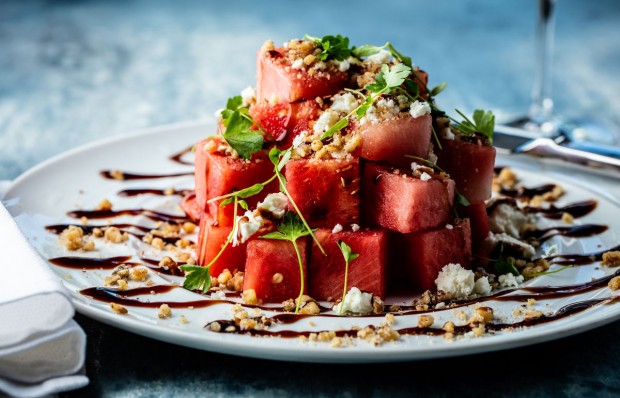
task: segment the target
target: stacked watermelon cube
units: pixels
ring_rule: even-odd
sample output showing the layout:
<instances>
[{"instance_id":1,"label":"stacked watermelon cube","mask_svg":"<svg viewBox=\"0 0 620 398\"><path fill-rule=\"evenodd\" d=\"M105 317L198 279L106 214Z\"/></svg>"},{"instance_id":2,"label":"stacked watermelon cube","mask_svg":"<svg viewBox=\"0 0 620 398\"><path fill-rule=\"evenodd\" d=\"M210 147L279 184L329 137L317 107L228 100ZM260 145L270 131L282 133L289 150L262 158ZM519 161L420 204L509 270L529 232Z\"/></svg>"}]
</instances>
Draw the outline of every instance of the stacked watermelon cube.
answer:
<instances>
[{"instance_id":1,"label":"stacked watermelon cube","mask_svg":"<svg viewBox=\"0 0 620 398\"><path fill-rule=\"evenodd\" d=\"M364 117L350 116L348 125L329 138L320 137L334 120L324 128L319 128L335 111L337 102L357 100L347 89L362 90L381 69L381 63L361 58L347 61L317 60L322 51L310 40L295 40L280 48L268 43L258 52L256 97L248 103L248 114L265 136L264 150L254 153L250 159L241 159L220 135L204 139L196 145L196 192L183 203L194 218L200 217L200 233L197 249L199 265L211 264L210 273L216 276L225 269L245 271L244 290L253 289L263 302L278 302L297 297L303 284L305 293L318 300L334 300L342 295L346 264L337 242L344 241L360 256L349 265L348 285L384 298L395 285L412 292L434 288L434 281L442 267L451 262L467 267L471 264L472 242L486 238L486 215L483 202L489 197L495 152L491 146L464 140L442 138L440 152L431 132L437 117L428 111L417 115L401 104L404 99L395 95L382 97ZM235 223L233 203L222 206L222 196L269 180L274 174L274 166L267 154L273 146L282 149L292 148L292 156L281 171L289 199L289 211L298 211L314 230L314 235L298 239L299 258L291 242L260 238L268 229L261 231L239 245L228 245L217 261L213 261L227 241ZM423 103L430 95L426 85L428 74L414 67L410 75L419 87L419 101ZM282 190L275 179L259 193L245 199L250 210L268 195ZM456 193L466 197L472 205L454 213ZM429 167L425 159L434 160L433 147L439 158L440 168ZM391 57L383 62L393 66L402 61ZM380 116L381 109L392 113L387 117ZM244 209L237 207L236 214L243 215Z\"/></svg>"}]
</instances>

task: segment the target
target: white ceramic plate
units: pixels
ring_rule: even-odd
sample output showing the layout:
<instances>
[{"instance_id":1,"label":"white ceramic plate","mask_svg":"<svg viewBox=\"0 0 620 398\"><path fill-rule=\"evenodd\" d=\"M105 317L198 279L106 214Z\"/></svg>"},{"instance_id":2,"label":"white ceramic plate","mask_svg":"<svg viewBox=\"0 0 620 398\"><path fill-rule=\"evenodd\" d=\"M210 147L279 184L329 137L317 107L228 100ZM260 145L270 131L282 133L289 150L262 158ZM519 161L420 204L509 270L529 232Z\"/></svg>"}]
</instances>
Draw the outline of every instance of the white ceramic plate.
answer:
<instances>
[{"instance_id":1,"label":"white ceramic plate","mask_svg":"<svg viewBox=\"0 0 620 398\"><path fill-rule=\"evenodd\" d=\"M452 341L437 336L415 335L403 336L401 340L376 347L362 340L355 340L355 345L342 348L333 348L327 343L306 343L297 338L265 337L210 332L203 328L208 322L217 319L230 319L231 304L220 304L201 309L173 309L173 318L159 319L155 308L127 307L129 312L126 316L113 313L107 303L92 300L79 293L80 289L104 285L103 278L112 272L108 270L83 271L49 265L70 291L78 311L102 322L155 339L199 349L252 357L311 362L383 362L453 356L503 349L541 342L581 332L620 319L620 302L597 305L571 316L535 326L486 334L480 338L466 337ZM44 230L46 225L77 222L66 215L67 211L77 209L94 209L103 198L111 199L116 209L139 207L180 214L177 204L180 197L145 195L128 198L116 196L119 190L133 188L166 188L189 189L193 188L193 177L187 176L147 180L117 181L100 178L99 172L104 169L116 169L148 174L162 174L192 172L192 166L175 163L169 157L214 131L214 125L197 123L184 125L167 126L82 147L52 159L32 169L17 179L4 197L5 204L30 242L45 259L73 255L58 244L58 237ZM599 202L596 210L575 223L607 224L610 228L602 234L586 238L555 238L548 243L557 245L561 253L590 253L616 246L620 242L619 195L609 183L577 170L570 171L528 158L498 158L498 164L512 166L527 186L551 182L560 183L567 191L559 204L594 198ZM379 325L384 319L380 317L310 317L288 325L273 325L270 330L316 331L349 329L353 326ZM531 280L526 286L552 286L580 284L612 274L615 270L594 263ZM614 295L604 284L601 288L568 297L538 301L533 307L549 315L566 305ZM98 251L78 254L91 257L107 257L115 255L136 255L142 249L147 257L162 257L132 237L127 244L112 245L97 241ZM201 296L183 289L175 289L157 296L147 295L141 299L164 302L198 300ZM495 309L496 317L503 322L515 322L522 319L512 314L519 302L501 302L492 300L486 303ZM464 323L456 319L454 309L433 312L436 328L448 320ZM415 326L419 316L415 315L397 316L393 329L401 329ZM144 217L122 216L112 221L153 225L152 221ZM151 279L159 284L181 281L152 272ZM190 321L186 325L180 322L181 314ZM473 306L462 308L470 315L473 310ZM562 222L543 220L550 225Z\"/></svg>"}]
</instances>

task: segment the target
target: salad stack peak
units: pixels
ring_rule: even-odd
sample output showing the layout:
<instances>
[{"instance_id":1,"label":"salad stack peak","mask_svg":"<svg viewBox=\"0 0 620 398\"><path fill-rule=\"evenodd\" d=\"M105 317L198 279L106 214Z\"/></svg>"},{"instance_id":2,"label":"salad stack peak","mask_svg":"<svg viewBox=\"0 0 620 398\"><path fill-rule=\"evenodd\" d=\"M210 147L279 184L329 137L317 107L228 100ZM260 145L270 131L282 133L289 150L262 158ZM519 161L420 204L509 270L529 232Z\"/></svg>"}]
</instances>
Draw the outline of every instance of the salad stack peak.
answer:
<instances>
[{"instance_id":1,"label":"salad stack peak","mask_svg":"<svg viewBox=\"0 0 620 398\"><path fill-rule=\"evenodd\" d=\"M443 83L429 87L429 75L391 44L352 46L346 37L335 35L290 40L279 47L267 40L257 52L256 85L229 99L223 109L217 111L217 130L196 144L195 193L186 197L182 204L187 214L200 224L196 258L203 269L188 268L189 275L200 272L202 283L185 286L207 290L213 276L244 274L240 289L247 304L292 302L284 307L296 312L316 313L321 310L316 301L337 302L338 314L378 311L389 293L403 290L412 293L436 289L436 280L443 268L456 263L463 271L471 267L472 253L487 250L488 222L485 203L491 196L495 151L491 145L494 120L493 113L477 110L470 118L457 111L460 121L451 118L439 108L434 98L447 86Z\"/></svg>"}]
</instances>

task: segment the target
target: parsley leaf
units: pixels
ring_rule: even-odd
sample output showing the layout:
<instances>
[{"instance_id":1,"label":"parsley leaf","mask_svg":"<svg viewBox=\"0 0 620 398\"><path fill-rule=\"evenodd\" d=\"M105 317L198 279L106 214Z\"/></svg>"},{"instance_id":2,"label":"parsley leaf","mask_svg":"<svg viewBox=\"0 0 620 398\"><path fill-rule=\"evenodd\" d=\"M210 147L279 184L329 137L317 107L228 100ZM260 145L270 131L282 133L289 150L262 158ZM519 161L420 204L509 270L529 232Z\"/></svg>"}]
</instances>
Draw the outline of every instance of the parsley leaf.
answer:
<instances>
[{"instance_id":1,"label":"parsley leaf","mask_svg":"<svg viewBox=\"0 0 620 398\"><path fill-rule=\"evenodd\" d=\"M251 159L252 154L261 150L263 145L264 140L262 135L259 131L250 129L253 124L251 120L241 115L240 111L233 111L227 120L227 127L223 134L223 137L230 146L237 151L240 157L244 159Z\"/></svg>"},{"instance_id":2,"label":"parsley leaf","mask_svg":"<svg viewBox=\"0 0 620 398\"><path fill-rule=\"evenodd\" d=\"M294 212L288 211L284 216L282 220L278 226L278 230L261 236L261 238L282 240L295 241L299 238L309 235L310 231L305 226L298 215ZM315 231L316 229L311 230Z\"/></svg>"},{"instance_id":3,"label":"parsley leaf","mask_svg":"<svg viewBox=\"0 0 620 398\"><path fill-rule=\"evenodd\" d=\"M222 110L221 114L223 121L224 126L228 126L229 120L233 114L233 113L238 111L242 106L242 98L239 94L239 96L232 97L227 100L226 108Z\"/></svg>"},{"instance_id":4,"label":"parsley leaf","mask_svg":"<svg viewBox=\"0 0 620 398\"><path fill-rule=\"evenodd\" d=\"M337 243L341 251L345 261L345 271L343 293L342 298L340 306L339 314L342 314L343 309L347 290L348 276L349 263L358 258L359 254L357 253L353 253L350 247L342 240L338 240Z\"/></svg>"},{"instance_id":5,"label":"parsley leaf","mask_svg":"<svg viewBox=\"0 0 620 398\"><path fill-rule=\"evenodd\" d=\"M203 293L207 293L211 286L211 277L209 271L210 266L205 267L193 265L184 265L179 268L186 272L185 279L183 285L184 288L190 290L198 290L202 289Z\"/></svg>"},{"instance_id":6,"label":"parsley leaf","mask_svg":"<svg viewBox=\"0 0 620 398\"><path fill-rule=\"evenodd\" d=\"M312 234L313 230L307 228L306 225L296 213L288 211L284 216L284 217L278 226L278 230L261 236L261 238L268 239L282 240L291 241L297 256L299 266L300 278L300 290L299 295L296 301L296 306L295 313L299 312L301 301L305 287L305 281L302 257L297 244L297 239Z\"/></svg>"},{"instance_id":7,"label":"parsley leaf","mask_svg":"<svg viewBox=\"0 0 620 398\"><path fill-rule=\"evenodd\" d=\"M349 47L349 38L338 35L335 36L327 35L320 38L305 35L304 38L315 42L322 51L316 55L317 59L324 61L332 59L339 61L342 61L348 58L353 53Z\"/></svg>"},{"instance_id":8,"label":"parsley leaf","mask_svg":"<svg viewBox=\"0 0 620 398\"><path fill-rule=\"evenodd\" d=\"M492 111L475 110L473 114L473 122L460 111L456 108L456 112L463 118L463 121L458 121L453 118L451 118L456 124L451 127L465 135L471 136L477 133L481 134L487 138L490 144L492 144L493 135L494 131L495 117Z\"/></svg>"}]
</instances>

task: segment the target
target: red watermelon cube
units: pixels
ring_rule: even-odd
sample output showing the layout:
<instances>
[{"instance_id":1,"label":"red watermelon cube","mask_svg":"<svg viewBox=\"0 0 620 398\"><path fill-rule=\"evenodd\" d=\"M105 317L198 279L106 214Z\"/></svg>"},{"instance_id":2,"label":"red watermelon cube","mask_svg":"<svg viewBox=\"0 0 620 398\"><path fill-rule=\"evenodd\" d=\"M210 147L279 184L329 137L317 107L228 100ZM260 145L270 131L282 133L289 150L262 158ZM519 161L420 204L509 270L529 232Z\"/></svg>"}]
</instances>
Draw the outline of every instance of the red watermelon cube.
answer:
<instances>
[{"instance_id":1,"label":"red watermelon cube","mask_svg":"<svg viewBox=\"0 0 620 398\"><path fill-rule=\"evenodd\" d=\"M359 185L360 175L358 158L342 159L344 160L329 159L325 160L315 159L290 160L286 165L285 175L287 182L287 189L304 217L312 227L324 227L331 228L337 224L348 225L359 222ZM289 209L294 210L291 203Z\"/></svg>"},{"instance_id":2,"label":"red watermelon cube","mask_svg":"<svg viewBox=\"0 0 620 398\"><path fill-rule=\"evenodd\" d=\"M492 187L492 183L496 152L495 147L459 140L441 139L442 150L438 152L438 165L448 173L455 182L457 190L468 199L470 203L479 203L483 202L491 197Z\"/></svg>"},{"instance_id":3,"label":"red watermelon cube","mask_svg":"<svg viewBox=\"0 0 620 398\"><path fill-rule=\"evenodd\" d=\"M314 100L309 100L292 103L278 102L273 103L266 101L256 104L250 107L249 112L250 116L276 141L279 147L284 148L288 148L292 145L293 139L303 131L311 132L310 122L318 119L321 110L319 104Z\"/></svg>"},{"instance_id":4,"label":"red watermelon cube","mask_svg":"<svg viewBox=\"0 0 620 398\"><path fill-rule=\"evenodd\" d=\"M312 246L309 269L309 293L315 299L332 301L342 296L344 286L345 262L337 242L341 240L351 247L352 251L361 255L349 264L347 291L352 287L356 287L363 291L367 291L384 298L386 293L386 277L388 258L388 232L383 229L364 229L358 232L346 231L334 233L329 229L319 229L314 233L328 256L323 254L314 242Z\"/></svg>"},{"instance_id":5,"label":"red watermelon cube","mask_svg":"<svg viewBox=\"0 0 620 398\"><path fill-rule=\"evenodd\" d=\"M446 223L450 218L454 195L454 182L435 173L429 174L431 178L427 181L413 176L410 170L401 171L392 167L369 162L364 165L362 184L362 214L366 223L383 227L401 233L409 233L439 226Z\"/></svg>"},{"instance_id":6,"label":"red watermelon cube","mask_svg":"<svg viewBox=\"0 0 620 398\"><path fill-rule=\"evenodd\" d=\"M411 155L427 159L430 145L432 119L430 115L425 115L415 118L409 117L391 120L366 126L362 126L363 138L360 154L361 157L370 160L387 162L396 166L408 168L413 160L404 156Z\"/></svg>"},{"instance_id":7,"label":"red watermelon cube","mask_svg":"<svg viewBox=\"0 0 620 398\"><path fill-rule=\"evenodd\" d=\"M256 153L251 160L237 159L219 152L218 148L222 141L221 137L210 137L196 144L195 176L196 184L195 188L197 206L203 208L220 226L233 226L233 205L219 206L220 200L207 204L208 199L214 198L240 190L265 181L273 176L273 165L268 158L266 153L262 152ZM278 192L278 182L274 181L257 195L245 199L250 208L255 208L258 202L263 200L269 193ZM243 211L240 206L237 210L241 214Z\"/></svg>"},{"instance_id":8,"label":"red watermelon cube","mask_svg":"<svg viewBox=\"0 0 620 398\"><path fill-rule=\"evenodd\" d=\"M486 206L484 202L481 203L472 203L467 206L458 205L457 212L460 217L469 219L471 227L472 244L474 248L482 243L489 235L489 227Z\"/></svg>"},{"instance_id":9,"label":"red watermelon cube","mask_svg":"<svg viewBox=\"0 0 620 398\"><path fill-rule=\"evenodd\" d=\"M344 88L348 81L349 76L348 72L339 71L335 66L328 63L326 70L315 70L311 72L311 68L295 69L289 56L290 48L281 47L266 51L261 49L257 56L257 101L270 100L276 98L284 102L294 102L303 99L311 100L320 97L332 95Z\"/></svg>"},{"instance_id":10,"label":"red watermelon cube","mask_svg":"<svg viewBox=\"0 0 620 398\"><path fill-rule=\"evenodd\" d=\"M472 251L470 224L468 218L454 223L442 226L434 229L407 234L397 236L395 259L399 259L395 265L397 278L405 278L412 284L422 290L435 290L435 280L443 267L450 263L457 263L466 268L470 268Z\"/></svg>"},{"instance_id":11,"label":"red watermelon cube","mask_svg":"<svg viewBox=\"0 0 620 398\"><path fill-rule=\"evenodd\" d=\"M247 242L247 254L243 290L253 289L256 293L257 298L266 303L273 303L282 302L292 298L296 299L299 295L301 286L300 268L298 258L292 243L288 241L257 238ZM308 236L296 241L300 252L303 266L304 294L307 289L307 262Z\"/></svg>"},{"instance_id":12,"label":"red watermelon cube","mask_svg":"<svg viewBox=\"0 0 620 398\"><path fill-rule=\"evenodd\" d=\"M201 218L199 229L199 234L196 248L199 265L206 266L217 256L226 242L232 230L232 226L222 226L215 223L213 219L207 215ZM247 243L236 246L228 245L216 262L212 264L209 271L212 276L217 277L225 268L234 273L234 270L243 271L245 266L246 249Z\"/></svg>"},{"instance_id":13,"label":"red watermelon cube","mask_svg":"<svg viewBox=\"0 0 620 398\"><path fill-rule=\"evenodd\" d=\"M265 101L252 105L249 110L249 114L258 125L265 131L276 141L282 141L286 136L292 112L290 103L284 102L272 103Z\"/></svg>"},{"instance_id":14,"label":"red watermelon cube","mask_svg":"<svg viewBox=\"0 0 620 398\"><path fill-rule=\"evenodd\" d=\"M193 222L198 223L202 217L204 209L197 204L196 196L195 191L191 191L184 196L179 205L185 213Z\"/></svg>"}]
</instances>

